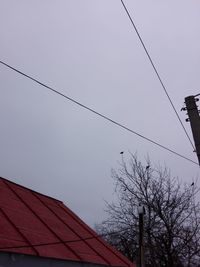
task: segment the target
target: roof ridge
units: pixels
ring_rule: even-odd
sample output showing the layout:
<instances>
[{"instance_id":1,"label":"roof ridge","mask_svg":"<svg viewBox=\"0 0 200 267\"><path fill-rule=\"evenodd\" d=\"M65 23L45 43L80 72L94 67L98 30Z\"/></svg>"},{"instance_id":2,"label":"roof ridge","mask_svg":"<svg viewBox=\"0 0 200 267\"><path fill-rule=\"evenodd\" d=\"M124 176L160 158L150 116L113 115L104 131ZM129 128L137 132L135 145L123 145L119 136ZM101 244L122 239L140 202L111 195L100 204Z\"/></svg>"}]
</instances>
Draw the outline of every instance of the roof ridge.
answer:
<instances>
[{"instance_id":1,"label":"roof ridge","mask_svg":"<svg viewBox=\"0 0 200 267\"><path fill-rule=\"evenodd\" d=\"M32 213L50 232L60 241L61 241L61 245L62 244L75 255L76 255L77 259L78 257L80 261L81 259L82 258L65 243L62 243L62 240L52 228L44 221L39 214L35 212L33 208L21 197L19 193L18 193L13 189L11 185L8 185L8 182L4 181L4 182L7 186L16 196ZM32 195L36 198L38 199L38 197L34 194L32 190L29 190ZM29 242L31 245L31 247L34 247L34 245Z\"/></svg>"},{"instance_id":2,"label":"roof ridge","mask_svg":"<svg viewBox=\"0 0 200 267\"><path fill-rule=\"evenodd\" d=\"M135 267L135 265L119 252L110 245L101 237L77 215L61 201L40 193L2 177L0 177L0 187L2 190L0 196L0 207L10 214L8 210L10 206L12 208L11 219L14 224L12 228L15 232L9 232L9 228L6 232L3 230L7 223L2 222L2 230L6 236L15 237L15 233L17 230L14 223L20 229L36 229L27 235L25 235L30 243L30 247L35 246L34 243L36 239L40 241L41 245L44 238L39 238L43 230L48 241L52 239L53 235L59 242L54 245L43 248L39 247L37 250L42 257L50 257L81 262L89 262L109 266ZM86 246L82 247L83 244L79 242L76 246L64 244L64 246L58 246L59 243L65 243L63 239L65 236L69 238L69 236L74 238L80 236L80 241L84 241ZM27 249L22 250L16 249L21 247L14 239L10 248L10 252L20 253L23 252L29 255L34 255L36 251L27 251ZM27 207L30 211L30 215L27 211L26 218L18 214L18 210L24 211ZM93 240L93 242L85 241L84 239L88 234ZM89 251L88 256L81 254ZM63 236L62 231L58 231L61 227L63 230ZM35 221L36 217L40 221ZM34 225L29 226L29 222ZM6 186L9 190L9 191L4 187ZM6 219L6 214L3 215ZM67 219L65 221L65 215Z\"/></svg>"},{"instance_id":3,"label":"roof ridge","mask_svg":"<svg viewBox=\"0 0 200 267\"><path fill-rule=\"evenodd\" d=\"M0 177L0 180L3 180L13 184L27 190L40 195L48 198L51 199L55 200L63 204L63 203L62 201L58 199L45 194L41 193L37 191L27 187L15 182L3 177Z\"/></svg>"}]
</instances>

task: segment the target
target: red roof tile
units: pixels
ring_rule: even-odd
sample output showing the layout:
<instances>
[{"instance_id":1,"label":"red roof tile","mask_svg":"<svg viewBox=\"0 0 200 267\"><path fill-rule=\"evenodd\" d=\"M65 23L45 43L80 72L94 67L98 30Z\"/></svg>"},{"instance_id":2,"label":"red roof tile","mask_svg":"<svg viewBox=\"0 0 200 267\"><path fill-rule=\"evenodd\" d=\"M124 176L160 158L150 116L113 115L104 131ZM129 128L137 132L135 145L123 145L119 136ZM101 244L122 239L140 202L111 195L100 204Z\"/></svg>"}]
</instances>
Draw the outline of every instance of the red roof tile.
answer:
<instances>
[{"instance_id":1,"label":"red roof tile","mask_svg":"<svg viewBox=\"0 0 200 267\"><path fill-rule=\"evenodd\" d=\"M60 201L41 194L0 177L0 251L12 252L60 259L93 263L106 265L126 267L134 267L134 265L117 251L110 246L77 216Z\"/></svg>"}]
</instances>

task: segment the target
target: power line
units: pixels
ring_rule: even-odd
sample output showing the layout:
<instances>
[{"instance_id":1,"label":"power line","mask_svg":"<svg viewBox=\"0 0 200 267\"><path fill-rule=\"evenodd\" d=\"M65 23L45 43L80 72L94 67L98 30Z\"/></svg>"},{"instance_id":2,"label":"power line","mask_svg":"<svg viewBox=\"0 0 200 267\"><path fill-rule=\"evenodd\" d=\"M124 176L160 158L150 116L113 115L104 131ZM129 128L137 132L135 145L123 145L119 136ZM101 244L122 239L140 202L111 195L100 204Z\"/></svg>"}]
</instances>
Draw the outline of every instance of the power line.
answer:
<instances>
[{"instance_id":1,"label":"power line","mask_svg":"<svg viewBox=\"0 0 200 267\"><path fill-rule=\"evenodd\" d=\"M131 228L126 228L118 231L110 232L105 234L90 236L91 237L82 238L71 240L67 240L52 242L42 243L32 244L30 245L14 246L0 247L0 250L13 249L25 248L36 247L52 245L64 244L80 242L81 241L85 241L93 239L103 238L104 237L113 235L117 234L121 234L120 233L130 229Z\"/></svg>"},{"instance_id":2,"label":"power line","mask_svg":"<svg viewBox=\"0 0 200 267\"><path fill-rule=\"evenodd\" d=\"M196 162L167 147L143 135L131 129L116 121L89 107L85 105L62 93L38 80L29 75L28 75L21 71L4 62L0 60L0 64L1 64L16 72L25 77L35 82L49 90L57 94L74 103L89 111L106 120L120 127L145 140L152 143L157 146L161 147L161 148L166 150L171 153L175 154L175 155L180 157L195 164L195 165L199 165Z\"/></svg>"},{"instance_id":3,"label":"power line","mask_svg":"<svg viewBox=\"0 0 200 267\"><path fill-rule=\"evenodd\" d=\"M130 20L133 27L140 41L147 56L154 70L161 85L172 107L183 129L188 139L194 150L195 150L195 148L188 133L182 122L174 105L171 98L168 93L166 87L163 82L153 61L152 58L149 53L145 44L131 16L130 13L125 5L123 0L120 0L122 4L124 9L125 9L127 15Z\"/></svg>"}]
</instances>

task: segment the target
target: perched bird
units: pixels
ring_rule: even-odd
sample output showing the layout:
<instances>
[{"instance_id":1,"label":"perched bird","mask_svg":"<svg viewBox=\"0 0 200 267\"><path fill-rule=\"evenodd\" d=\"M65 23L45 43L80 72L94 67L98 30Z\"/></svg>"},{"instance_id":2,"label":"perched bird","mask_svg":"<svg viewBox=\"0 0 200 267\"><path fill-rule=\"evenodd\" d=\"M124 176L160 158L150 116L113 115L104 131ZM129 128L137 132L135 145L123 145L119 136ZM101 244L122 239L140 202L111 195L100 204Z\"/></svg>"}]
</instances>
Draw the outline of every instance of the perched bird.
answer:
<instances>
[{"instance_id":1,"label":"perched bird","mask_svg":"<svg viewBox=\"0 0 200 267\"><path fill-rule=\"evenodd\" d=\"M146 167L146 169L147 171L150 167L148 164Z\"/></svg>"},{"instance_id":2,"label":"perched bird","mask_svg":"<svg viewBox=\"0 0 200 267\"><path fill-rule=\"evenodd\" d=\"M192 182L191 186L194 186L194 182Z\"/></svg>"},{"instance_id":3,"label":"perched bird","mask_svg":"<svg viewBox=\"0 0 200 267\"><path fill-rule=\"evenodd\" d=\"M120 154L123 155L124 151L121 151Z\"/></svg>"},{"instance_id":4,"label":"perched bird","mask_svg":"<svg viewBox=\"0 0 200 267\"><path fill-rule=\"evenodd\" d=\"M183 107L182 109L181 107L181 111L186 111L186 107Z\"/></svg>"}]
</instances>

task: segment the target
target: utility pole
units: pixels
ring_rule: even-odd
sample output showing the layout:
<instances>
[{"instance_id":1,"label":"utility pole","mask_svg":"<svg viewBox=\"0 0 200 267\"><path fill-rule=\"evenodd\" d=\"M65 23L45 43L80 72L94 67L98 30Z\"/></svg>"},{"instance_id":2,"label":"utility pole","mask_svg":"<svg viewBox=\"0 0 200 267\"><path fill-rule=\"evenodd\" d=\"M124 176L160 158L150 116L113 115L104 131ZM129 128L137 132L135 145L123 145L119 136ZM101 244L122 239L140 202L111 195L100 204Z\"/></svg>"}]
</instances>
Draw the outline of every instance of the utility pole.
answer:
<instances>
[{"instance_id":1,"label":"utility pole","mask_svg":"<svg viewBox=\"0 0 200 267\"><path fill-rule=\"evenodd\" d=\"M200 166L200 118L198 109L196 103L199 99L194 97L198 96L197 95L195 96L189 96L185 98L185 100L186 108L183 108L183 110L187 110L188 116L189 118L185 120L188 121L189 121L191 126L194 141L197 155L199 164Z\"/></svg>"},{"instance_id":2,"label":"utility pole","mask_svg":"<svg viewBox=\"0 0 200 267\"><path fill-rule=\"evenodd\" d=\"M144 267L144 243L143 239L144 233L144 218L145 210L143 206L139 206L138 208L139 218L139 267Z\"/></svg>"}]
</instances>

